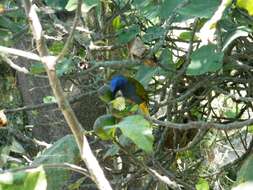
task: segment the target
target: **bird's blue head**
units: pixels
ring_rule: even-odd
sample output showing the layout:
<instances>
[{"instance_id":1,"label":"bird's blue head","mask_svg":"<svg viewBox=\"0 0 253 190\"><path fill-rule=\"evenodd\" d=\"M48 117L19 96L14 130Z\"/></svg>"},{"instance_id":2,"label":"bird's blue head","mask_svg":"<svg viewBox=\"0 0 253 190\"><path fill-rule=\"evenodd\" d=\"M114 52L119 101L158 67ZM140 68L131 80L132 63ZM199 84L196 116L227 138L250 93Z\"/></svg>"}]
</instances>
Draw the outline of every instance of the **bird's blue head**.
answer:
<instances>
[{"instance_id":1,"label":"bird's blue head","mask_svg":"<svg viewBox=\"0 0 253 190\"><path fill-rule=\"evenodd\" d=\"M122 89L127 83L128 82L126 77L125 77L121 75L116 75L118 76L115 76L111 79L110 84L110 90L112 91L113 95L114 97L117 92L118 91Z\"/></svg>"}]
</instances>

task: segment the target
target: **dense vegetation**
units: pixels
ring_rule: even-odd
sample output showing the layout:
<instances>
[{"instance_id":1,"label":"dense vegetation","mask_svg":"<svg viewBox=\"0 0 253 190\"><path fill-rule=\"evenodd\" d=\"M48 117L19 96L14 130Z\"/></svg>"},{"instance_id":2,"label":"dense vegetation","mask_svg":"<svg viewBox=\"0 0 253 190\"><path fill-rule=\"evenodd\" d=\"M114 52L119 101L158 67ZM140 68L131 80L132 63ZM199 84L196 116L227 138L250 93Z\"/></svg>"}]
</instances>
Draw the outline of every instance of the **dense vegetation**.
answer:
<instances>
[{"instance_id":1,"label":"dense vegetation","mask_svg":"<svg viewBox=\"0 0 253 190\"><path fill-rule=\"evenodd\" d=\"M0 189L6 190L83 189L194 189L200 190L217 189L242 189L247 186L252 190L253 109L253 0L88 0L26 0L20 1L2 0L0 6L0 101L0 167ZM148 97L147 102L149 113L143 112L140 103L131 101L119 92L114 97L109 86L114 75L122 75L132 82L141 97Z\"/></svg>"}]
</instances>

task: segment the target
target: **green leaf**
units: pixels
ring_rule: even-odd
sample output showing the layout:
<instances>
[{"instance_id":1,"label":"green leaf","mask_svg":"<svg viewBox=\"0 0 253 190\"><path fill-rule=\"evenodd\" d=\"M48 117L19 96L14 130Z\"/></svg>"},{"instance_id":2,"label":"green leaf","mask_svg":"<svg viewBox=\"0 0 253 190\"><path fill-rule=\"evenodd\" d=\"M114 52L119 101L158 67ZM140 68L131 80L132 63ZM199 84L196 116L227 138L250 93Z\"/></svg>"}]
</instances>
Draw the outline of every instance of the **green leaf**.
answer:
<instances>
[{"instance_id":1,"label":"green leaf","mask_svg":"<svg viewBox=\"0 0 253 190\"><path fill-rule=\"evenodd\" d=\"M65 7L66 10L69 11L73 11L77 8L78 2L77 0L69 0L66 6Z\"/></svg>"},{"instance_id":2,"label":"green leaf","mask_svg":"<svg viewBox=\"0 0 253 190\"><path fill-rule=\"evenodd\" d=\"M201 177L198 181L198 183L196 185L196 190L209 190L209 186L208 181L202 178Z\"/></svg>"},{"instance_id":3,"label":"green leaf","mask_svg":"<svg viewBox=\"0 0 253 190\"><path fill-rule=\"evenodd\" d=\"M160 6L159 12L159 16L163 19L165 19L169 17L172 13L175 8L181 3L182 3L182 0L172 0L174 1L167 0L163 0Z\"/></svg>"},{"instance_id":4,"label":"green leaf","mask_svg":"<svg viewBox=\"0 0 253 190\"><path fill-rule=\"evenodd\" d=\"M216 46L211 44L209 45L203 46L192 53L191 58L191 62L187 68L186 74L189 75L200 75L209 72L214 72L218 70L222 67L223 55L225 55L221 52L216 52Z\"/></svg>"},{"instance_id":5,"label":"green leaf","mask_svg":"<svg viewBox=\"0 0 253 190\"><path fill-rule=\"evenodd\" d=\"M248 128L248 132L252 134L253 134L253 125L250 125Z\"/></svg>"},{"instance_id":6,"label":"green leaf","mask_svg":"<svg viewBox=\"0 0 253 190\"><path fill-rule=\"evenodd\" d=\"M120 96L110 102L109 103L109 112L115 117L120 119L121 118L137 113L138 109L139 109L139 105Z\"/></svg>"},{"instance_id":7,"label":"green leaf","mask_svg":"<svg viewBox=\"0 0 253 190\"><path fill-rule=\"evenodd\" d=\"M132 3L133 6L145 17L146 17L151 20L157 18L160 12L160 6L159 4L154 2L155 1L145 0L134 0Z\"/></svg>"},{"instance_id":8,"label":"green leaf","mask_svg":"<svg viewBox=\"0 0 253 190\"><path fill-rule=\"evenodd\" d=\"M122 29L123 24L122 26L121 19L121 18L122 17L118 16L114 18L112 22L112 25L114 29L119 30L121 27Z\"/></svg>"},{"instance_id":9,"label":"green leaf","mask_svg":"<svg viewBox=\"0 0 253 190\"><path fill-rule=\"evenodd\" d=\"M56 103L57 102L55 97L53 96L45 96L47 97L43 97L43 103Z\"/></svg>"},{"instance_id":10,"label":"green leaf","mask_svg":"<svg viewBox=\"0 0 253 190\"><path fill-rule=\"evenodd\" d=\"M215 12L218 7L220 3L220 1L218 0L204 0L206 1L200 0L191 0L187 5L179 10L178 11L180 14L192 17L210 18L214 12Z\"/></svg>"},{"instance_id":11,"label":"green leaf","mask_svg":"<svg viewBox=\"0 0 253 190\"><path fill-rule=\"evenodd\" d=\"M47 190L47 182L45 172L42 166L35 168L17 172L8 172L1 174L0 175L0 189L3 190L38 190L36 189L43 190Z\"/></svg>"},{"instance_id":12,"label":"green leaf","mask_svg":"<svg viewBox=\"0 0 253 190\"><path fill-rule=\"evenodd\" d=\"M122 111L126 109L126 102L124 97L118 97L116 98L110 102L112 106L112 108L118 110L118 111Z\"/></svg>"},{"instance_id":13,"label":"green leaf","mask_svg":"<svg viewBox=\"0 0 253 190\"><path fill-rule=\"evenodd\" d=\"M162 74L162 69L159 67L152 67L144 65L140 66L136 74L135 79L139 81L144 87L145 88L147 87L152 78L153 77L157 75Z\"/></svg>"},{"instance_id":14,"label":"green leaf","mask_svg":"<svg viewBox=\"0 0 253 190\"><path fill-rule=\"evenodd\" d=\"M240 169L237 174L237 177L236 184L240 184L246 182L252 182L253 180L253 155L251 152L251 154L243 163Z\"/></svg>"},{"instance_id":15,"label":"green leaf","mask_svg":"<svg viewBox=\"0 0 253 190\"><path fill-rule=\"evenodd\" d=\"M101 86L98 90L98 95L101 100L106 103L108 103L113 100L113 95L111 90L110 89L109 85L105 85Z\"/></svg>"},{"instance_id":16,"label":"green leaf","mask_svg":"<svg viewBox=\"0 0 253 190\"><path fill-rule=\"evenodd\" d=\"M59 75L59 77L64 75L65 74L69 73L74 69L74 65L72 60L71 58L69 59L66 58L64 59L56 65L56 73L58 77Z\"/></svg>"},{"instance_id":17,"label":"green leaf","mask_svg":"<svg viewBox=\"0 0 253 190\"><path fill-rule=\"evenodd\" d=\"M44 67L42 63L33 63L30 68L30 72L33 74L41 74L46 72Z\"/></svg>"},{"instance_id":18,"label":"green leaf","mask_svg":"<svg viewBox=\"0 0 253 190\"><path fill-rule=\"evenodd\" d=\"M55 54L59 54L62 50L64 46L64 42L60 41L54 41L51 45L49 49L50 51L50 53Z\"/></svg>"},{"instance_id":19,"label":"green leaf","mask_svg":"<svg viewBox=\"0 0 253 190\"><path fill-rule=\"evenodd\" d=\"M41 155L38 156L32 163L32 165L50 164L65 163L77 164L81 161L79 150L74 138L73 135L67 135L54 143L50 148L44 150ZM61 189L61 188L65 181L67 181L70 176L71 172L71 171L65 169L57 168L49 168L45 169L47 181L48 181L48 186L47 190L50 190Z\"/></svg>"},{"instance_id":20,"label":"green leaf","mask_svg":"<svg viewBox=\"0 0 253 190\"><path fill-rule=\"evenodd\" d=\"M97 118L93 126L93 129L97 136L103 140L108 140L112 139L114 135L115 129L111 128L106 128L106 126L111 126L115 124L116 124L116 119L110 114L106 114L108 115L103 115Z\"/></svg>"},{"instance_id":21,"label":"green leaf","mask_svg":"<svg viewBox=\"0 0 253 190\"><path fill-rule=\"evenodd\" d=\"M237 0L236 2L236 6L239 6L237 7L242 8L248 11L249 15L253 16L253 0Z\"/></svg>"},{"instance_id":22,"label":"green leaf","mask_svg":"<svg viewBox=\"0 0 253 190\"><path fill-rule=\"evenodd\" d=\"M192 36L192 32L191 31L189 32L184 32L180 33L179 38L179 39L186 40L191 40ZM195 35L193 40L198 40L198 39Z\"/></svg>"},{"instance_id":23,"label":"green leaf","mask_svg":"<svg viewBox=\"0 0 253 190\"><path fill-rule=\"evenodd\" d=\"M21 144L13 137L12 145L11 145L10 149L13 153L14 152L22 154L25 153L25 150Z\"/></svg>"},{"instance_id":24,"label":"green leaf","mask_svg":"<svg viewBox=\"0 0 253 190\"><path fill-rule=\"evenodd\" d=\"M154 40L158 39L162 36L164 35L165 31L165 29L161 27L157 26L152 26L154 27L149 27L146 31L146 32L143 36L143 41L146 42L150 42Z\"/></svg>"},{"instance_id":25,"label":"green leaf","mask_svg":"<svg viewBox=\"0 0 253 190\"><path fill-rule=\"evenodd\" d=\"M5 28L14 33L15 33L21 30L22 28L19 26L20 25L14 22L9 18L4 16L1 16L0 19L0 26L1 28Z\"/></svg>"},{"instance_id":26,"label":"green leaf","mask_svg":"<svg viewBox=\"0 0 253 190\"><path fill-rule=\"evenodd\" d=\"M151 125L143 116L139 115L132 115L134 116L129 116L125 118L119 123L115 126L117 127L122 131L123 135L127 137L133 141L138 147L148 153L154 152L153 151L153 146L154 138L152 134L152 127Z\"/></svg>"},{"instance_id":27,"label":"green leaf","mask_svg":"<svg viewBox=\"0 0 253 190\"><path fill-rule=\"evenodd\" d=\"M133 25L129 27L130 28L120 30L119 33L117 40L118 40L118 43L123 44L125 44L129 42L134 39L137 35L138 34L140 33L140 29L138 25Z\"/></svg>"},{"instance_id":28,"label":"green leaf","mask_svg":"<svg viewBox=\"0 0 253 190\"><path fill-rule=\"evenodd\" d=\"M45 0L45 3L49 6L54 9L61 10L63 10L68 2L68 0Z\"/></svg>"},{"instance_id":29,"label":"green leaf","mask_svg":"<svg viewBox=\"0 0 253 190\"><path fill-rule=\"evenodd\" d=\"M109 146L111 147L108 149L103 157L103 159L107 159L105 158L110 157L114 156L119 152L120 148L119 149L118 145L114 144Z\"/></svg>"},{"instance_id":30,"label":"green leaf","mask_svg":"<svg viewBox=\"0 0 253 190\"><path fill-rule=\"evenodd\" d=\"M173 57L172 52L168 49L170 48L167 48L163 49L163 50L160 57L161 65L162 65L166 68L173 71L176 71L176 66L173 61Z\"/></svg>"}]
</instances>

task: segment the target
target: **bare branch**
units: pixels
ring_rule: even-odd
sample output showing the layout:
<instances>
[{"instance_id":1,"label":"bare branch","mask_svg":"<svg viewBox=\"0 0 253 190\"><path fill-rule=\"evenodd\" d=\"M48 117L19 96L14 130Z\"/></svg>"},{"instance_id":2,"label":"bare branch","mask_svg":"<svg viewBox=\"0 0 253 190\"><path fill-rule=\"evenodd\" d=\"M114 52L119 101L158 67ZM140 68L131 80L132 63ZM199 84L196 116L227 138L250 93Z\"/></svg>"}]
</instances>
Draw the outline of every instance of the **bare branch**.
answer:
<instances>
[{"instance_id":1,"label":"bare branch","mask_svg":"<svg viewBox=\"0 0 253 190\"><path fill-rule=\"evenodd\" d=\"M10 54L19 56L29 59L37 61L41 61L40 57L36 54L29 52L21 50L16 49L14 48L10 48L2 46L0 46L0 52L4 53L5 54Z\"/></svg>"},{"instance_id":2,"label":"bare branch","mask_svg":"<svg viewBox=\"0 0 253 190\"><path fill-rule=\"evenodd\" d=\"M49 78L49 82L57 101L58 105L62 112L74 136L80 151L81 157L84 161L91 175L91 177L96 184L99 189L104 190L110 190L112 189L107 179L105 178L104 173L99 164L97 160L93 154L90 148L89 144L85 135L85 132L81 125L77 119L68 101L64 95L64 92L55 71L55 66L57 62L57 58L49 55L44 39L41 25L34 6L31 5L29 0L23 0L24 6L25 6L26 14L30 22L30 27L32 28L33 34L36 40L36 46L39 54L44 65ZM78 3L79 7L81 4L81 0L79 0ZM77 8L80 9L80 7Z\"/></svg>"}]
</instances>

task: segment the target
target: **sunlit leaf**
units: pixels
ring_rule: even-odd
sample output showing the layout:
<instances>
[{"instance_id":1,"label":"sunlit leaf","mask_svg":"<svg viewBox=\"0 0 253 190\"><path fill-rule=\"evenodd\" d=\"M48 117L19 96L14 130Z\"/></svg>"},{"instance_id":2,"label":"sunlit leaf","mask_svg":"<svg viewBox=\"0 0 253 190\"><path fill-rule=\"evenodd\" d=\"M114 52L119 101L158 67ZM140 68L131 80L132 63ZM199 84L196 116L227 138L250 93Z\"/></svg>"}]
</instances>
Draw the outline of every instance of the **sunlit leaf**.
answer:
<instances>
[{"instance_id":1,"label":"sunlit leaf","mask_svg":"<svg viewBox=\"0 0 253 190\"><path fill-rule=\"evenodd\" d=\"M66 10L68 11L72 11L76 9L77 7L78 1L76 0L68 0L68 2L66 6L65 7Z\"/></svg>"},{"instance_id":2,"label":"sunlit leaf","mask_svg":"<svg viewBox=\"0 0 253 190\"><path fill-rule=\"evenodd\" d=\"M97 118L93 126L93 129L97 136L103 140L109 140L113 138L115 129L111 128L106 128L106 126L110 126L116 124L116 118L109 114L105 115L103 115Z\"/></svg>"},{"instance_id":3,"label":"sunlit leaf","mask_svg":"<svg viewBox=\"0 0 253 190\"><path fill-rule=\"evenodd\" d=\"M45 172L43 168L44 167L37 167L39 168L29 169L25 170L16 172L8 172L0 174L0 189L3 190L47 190L47 182Z\"/></svg>"},{"instance_id":4,"label":"sunlit leaf","mask_svg":"<svg viewBox=\"0 0 253 190\"><path fill-rule=\"evenodd\" d=\"M152 127L151 125L143 116L139 115L132 115L134 116L129 116L125 118L119 123L115 126L118 127L122 131L123 135L127 137L133 141L138 147L148 153L151 153L153 150L153 146L154 138L152 132Z\"/></svg>"},{"instance_id":5,"label":"sunlit leaf","mask_svg":"<svg viewBox=\"0 0 253 190\"><path fill-rule=\"evenodd\" d=\"M45 96L47 97L43 97L43 103L56 103L57 102L55 97L53 96Z\"/></svg>"},{"instance_id":6,"label":"sunlit leaf","mask_svg":"<svg viewBox=\"0 0 253 190\"><path fill-rule=\"evenodd\" d=\"M253 0L237 0L236 3L237 6L244 9L248 11L249 15L253 15Z\"/></svg>"},{"instance_id":7,"label":"sunlit leaf","mask_svg":"<svg viewBox=\"0 0 253 190\"><path fill-rule=\"evenodd\" d=\"M208 181L202 178L201 177L198 181L198 183L196 185L196 190L209 190L209 186Z\"/></svg>"}]
</instances>

